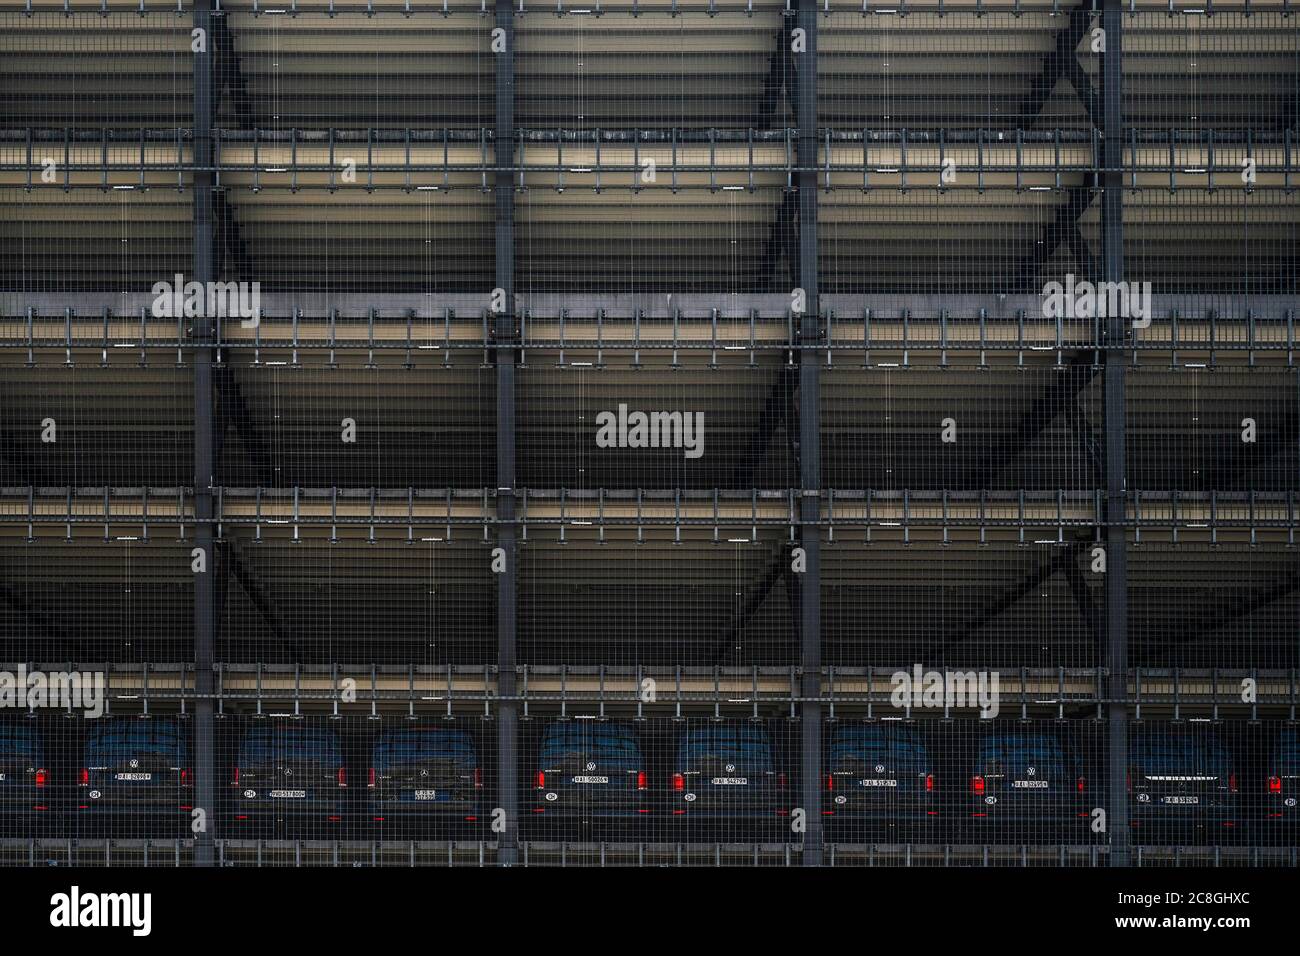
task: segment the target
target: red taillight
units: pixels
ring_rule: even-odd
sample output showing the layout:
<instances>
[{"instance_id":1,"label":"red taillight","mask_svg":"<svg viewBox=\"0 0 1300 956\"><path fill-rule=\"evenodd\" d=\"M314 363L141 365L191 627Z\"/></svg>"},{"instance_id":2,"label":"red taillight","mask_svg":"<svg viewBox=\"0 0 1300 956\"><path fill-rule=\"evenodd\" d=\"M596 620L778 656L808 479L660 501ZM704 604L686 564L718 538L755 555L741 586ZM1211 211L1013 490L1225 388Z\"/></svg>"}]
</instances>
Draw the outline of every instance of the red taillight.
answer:
<instances>
[{"instance_id":1,"label":"red taillight","mask_svg":"<svg viewBox=\"0 0 1300 956\"><path fill-rule=\"evenodd\" d=\"M1077 780L1077 790L1080 794L1085 792L1085 778L1081 775Z\"/></svg>"},{"instance_id":2,"label":"red taillight","mask_svg":"<svg viewBox=\"0 0 1300 956\"><path fill-rule=\"evenodd\" d=\"M972 793L977 795L985 793L985 779L981 776L972 776L970 783L970 788Z\"/></svg>"},{"instance_id":3,"label":"red taillight","mask_svg":"<svg viewBox=\"0 0 1300 956\"><path fill-rule=\"evenodd\" d=\"M81 773L81 786L89 786L89 770L86 768L82 768Z\"/></svg>"},{"instance_id":4,"label":"red taillight","mask_svg":"<svg viewBox=\"0 0 1300 956\"><path fill-rule=\"evenodd\" d=\"M238 786L240 782L240 770L237 766L233 770L233 776L232 785Z\"/></svg>"},{"instance_id":5,"label":"red taillight","mask_svg":"<svg viewBox=\"0 0 1300 956\"><path fill-rule=\"evenodd\" d=\"M637 771L637 790L645 790L647 785L647 779L645 771Z\"/></svg>"},{"instance_id":6,"label":"red taillight","mask_svg":"<svg viewBox=\"0 0 1300 956\"><path fill-rule=\"evenodd\" d=\"M785 790L787 785L786 780L786 775L783 773L779 773L777 781L779 790Z\"/></svg>"},{"instance_id":7,"label":"red taillight","mask_svg":"<svg viewBox=\"0 0 1300 956\"><path fill-rule=\"evenodd\" d=\"M342 788L347 786L346 767L340 766L337 771L337 785Z\"/></svg>"},{"instance_id":8,"label":"red taillight","mask_svg":"<svg viewBox=\"0 0 1300 956\"><path fill-rule=\"evenodd\" d=\"M376 785L376 771L374 767L370 767L368 773L368 787L373 789Z\"/></svg>"},{"instance_id":9,"label":"red taillight","mask_svg":"<svg viewBox=\"0 0 1300 956\"><path fill-rule=\"evenodd\" d=\"M684 782L684 777L682 773L674 773L673 778L673 789L676 791L684 791L685 787Z\"/></svg>"},{"instance_id":10,"label":"red taillight","mask_svg":"<svg viewBox=\"0 0 1300 956\"><path fill-rule=\"evenodd\" d=\"M538 770L536 776L536 789L545 789L545 771Z\"/></svg>"},{"instance_id":11,"label":"red taillight","mask_svg":"<svg viewBox=\"0 0 1300 956\"><path fill-rule=\"evenodd\" d=\"M479 788L483 787L482 780L482 772L480 767L475 767L473 775L474 787Z\"/></svg>"},{"instance_id":12,"label":"red taillight","mask_svg":"<svg viewBox=\"0 0 1300 956\"><path fill-rule=\"evenodd\" d=\"M1280 793L1282 788L1280 776L1271 776L1268 780L1268 789L1270 793Z\"/></svg>"},{"instance_id":13,"label":"red taillight","mask_svg":"<svg viewBox=\"0 0 1300 956\"><path fill-rule=\"evenodd\" d=\"M934 774L927 774L925 780L925 787L927 792L932 792L934 789Z\"/></svg>"},{"instance_id":14,"label":"red taillight","mask_svg":"<svg viewBox=\"0 0 1300 956\"><path fill-rule=\"evenodd\" d=\"M1237 776L1235 773L1231 773L1228 779L1229 791L1234 793L1238 791Z\"/></svg>"},{"instance_id":15,"label":"red taillight","mask_svg":"<svg viewBox=\"0 0 1300 956\"><path fill-rule=\"evenodd\" d=\"M834 790L834 782L833 775L828 774L826 778L826 788L829 792Z\"/></svg>"},{"instance_id":16,"label":"red taillight","mask_svg":"<svg viewBox=\"0 0 1300 956\"><path fill-rule=\"evenodd\" d=\"M180 785L183 787L188 786L192 786L193 781L190 772L189 768L183 768L180 772Z\"/></svg>"},{"instance_id":17,"label":"red taillight","mask_svg":"<svg viewBox=\"0 0 1300 956\"><path fill-rule=\"evenodd\" d=\"M46 785L48 778L48 772L44 769L37 769L35 772L35 786L39 788Z\"/></svg>"},{"instance_id":18,"label":"red taillight","mask_svg":"<svg viewBox=\"0 0 1300 956\"><path fill-rule=\"evenodd\" d=\"M1130 792L1132 791L1131 770L1126 773L1126 789Z\"/></svg>"}]
</instances>

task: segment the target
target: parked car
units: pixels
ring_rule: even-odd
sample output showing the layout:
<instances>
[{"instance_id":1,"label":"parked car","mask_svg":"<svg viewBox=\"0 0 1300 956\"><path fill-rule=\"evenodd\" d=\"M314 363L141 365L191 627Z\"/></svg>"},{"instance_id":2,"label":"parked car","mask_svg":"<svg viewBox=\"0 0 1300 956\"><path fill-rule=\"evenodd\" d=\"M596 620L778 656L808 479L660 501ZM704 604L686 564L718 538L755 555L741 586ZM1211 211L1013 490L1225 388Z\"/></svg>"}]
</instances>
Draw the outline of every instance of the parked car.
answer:
<instances>
[{"instance_id":1,"label":"parked car","mask_svg":"<svg viewBox=\"0 0 1300 956\"><path fill-rule=\"evenodd\" d=\"M1002 729L986 732L978 742L976 756L967 787L968 822L981 842L1019 842L1029 839L1074 840L1084 841L1088 835L1089 810L1086 804L1087 783L1076 760L1053 733Z\"/></svg>"},{"instance_id":2,"label":"parked car","mask_svg":"<svg viewBox=\"0 0 1300 956\"><path fill-rule=\"evenodd\" d=\"M235 825L266 826L276 824L311 826L343 823L346 791L348 785L346 765L338 736L333 730L298 721L280 723L258 722L244 735L232 773L233 814Z\"/></svg>"},{"instance_id":3,"label":"parked car","mask_svg":"<svg viewBox=\"0 0 1300 956\"><path fill-rule=\"evenodd\" d=\"M41 739L34 720L26 719L0 721L0 827L7 833L26 835L35 829L40 817L52 815L54 811L52 775L45 761Z\"/></svg>"},{"instance_id":4,"label":"parked car","mask_svg":"<svg viewBox=\"0 0 1300 956\"><path fill-rule=\"evenodd\" d=\"M1181 842L1189 839L1220 843L1224 829L1235 829L1239 824L1238 779L1227 752L1210 728L1165 729L1138 724L1130 729L1128 787L1130 798L1130 824L1135 829L1137 842L1152 844Z\"/></svg>"},{"instance_id":5,"label":"parked car","mask_svg":"<svg viewBox=\"0 0 1300 956\"><path fill-rule=\"evenodd\" d=\"M683 733L678 747L671 782L669 805L681 839L703 838L747 840L756 836L788 837L789 810L785 774L777 770L769 734L761 723L749 721L695 725Z\"/></svg>"},{"instance_id":6,"label":"parked car","mask_svg":"<svg viewBox=\"0 0 1300 956\"><path fill-rule=\"evenodd\" d=\"M891 722L836 723L831 730L825 781L825 802L823 812L827 819L827 833L834 839L851 842L904 835L913 836L937 829L939 806L935 764L915 727Z\"/></svg>"},{"instance_id":7,"label":"parked car","mask_svg":"<svg viewBox=\"0 0 1300 956\"><path fill-rule=\"evenodd\" d=\"M1263 813L1264 821L1271 828L1284 830L1293 842L1300 811L1297 804L1300 799L1300 732L1295 725L1286 725L1279 732L1270 754L1266 781Z\"/></svg>"},{"instance_id":8,"label":"parked car","mask_svg":"<svg viewBox=\"0 0 1300 956\"><path fill-rule=\"evenodd\" d=\"M481 819L482 771L473 739L464 729L441 725L421 725L385 730L374 742L368 774L368 805L372 821L390 829L402 827L443 830L463 829Z\"/></svg>"},{"instance_id":9,"label":"parked car","mask_svg":"<svg viewBox=\"0 0 1300 956\"><path fill-rule=\"evenodd\" d=\"M534 781L533 822L547 829L548 820L583 828L608 827L631 830L650 814L646 764L637 732L631 724L619 722L557 721L547 726L542 738Z\"/></svg>"},{"instance_id":10,"label":"parked car","mask_svg":"<svg viewBox=\"0 0 1300 956\"><path fill-rule=\"evenodd\" d=\"M193 777L185 726L175 718L103 718L92 722L85 742L76 803L78 817L94 826L109 828L111 833L144 831L172 837L186 831L193 802Z\"/></svg>"}]
</instances>

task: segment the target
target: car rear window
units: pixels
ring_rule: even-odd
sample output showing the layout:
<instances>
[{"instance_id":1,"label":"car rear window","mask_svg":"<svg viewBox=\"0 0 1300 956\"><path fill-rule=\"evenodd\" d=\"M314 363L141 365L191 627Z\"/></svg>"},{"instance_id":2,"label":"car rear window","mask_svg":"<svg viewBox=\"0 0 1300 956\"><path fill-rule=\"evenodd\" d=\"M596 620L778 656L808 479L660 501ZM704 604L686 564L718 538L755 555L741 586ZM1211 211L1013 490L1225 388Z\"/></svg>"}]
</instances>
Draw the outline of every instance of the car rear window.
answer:
<instances>
[{"instance_id":1,"label":"car rear window","mask_svg":"<svg viewBox=\"0 0 1300 956\"><path fill-rule=\"evenodd\" d=\"M601 726L553 725L547 729L542 746L542 757L550 758L576 752L600 754L630 758L637 758L641 755L640 745L633 731L620 725Z\"/></svg>"},{"instance_id":2,"label":"car rear window","mask_svg":"<svg viewBox=\"0 0 1300 956\"><path fill-rule=\"evenodd\" d=\"M268 730L254 732L246 737L240 751L246 758L259 758L285 756L342 762L341 748L336 737L324 731Z\"/></svg>"},{"instance_id":3,"label":"car rear window","mask_svg":"<svg viewBox=\"0 0 1300 956\"><path fill-rule=\"evenodd\" d=\"M766 734L752 730L736 730L718 728L688 732L679 751L680 760L686 764L710 758L723 759L748 772L766 772L772 769L771 746Z\"/></svg>"},{"instance_id":4,"label":"car rear window","mask_svg":"<svg viewBox=\"0 0 1300 956\"><path fill-rule=\"evenodd\" d=\"M112 723L93 729L87 743L87 748L91 753L109 751L130 751L140 753L152 752L179 755L188 751L185 740L176 725L170 722L137 721L133 720Z\"/></svg>"},{"instance_id":5,"label":"car rear window","mask_svg":"<svg viewBox=\"0 0 1300 956\"><path fill-rule=\"evenodd\" d=\"M1300 735L1292 728L1282 730L1274 747L1274 762L1277 774L1294 775L1300 774Z\"/></svg>"},{"instance_id":6,"label":"car rear window","mask_svg":"<svg viewBox=\"0 0 1300 956\"><path fill-rule=\"evenodd\" d=\"M0 753L31 755L36 754L39 750L35 729L23 724L0 724Z\"/></svg>"},{"instance_id":7,"label":"car rear window","mask_svg":"<svg viewBox=\"0 0 1300 956\"><path fill-rule=\"evenodd\" d=\"M1223 777L1227 775L1227 757L1217 741L1172 735L1140 736L1130 744L1130 762L1144 773L1177 775L1182 774L1199 774Z\"/></svg>"},{"instance_id":8,"label":"car rear window","mask_svg":"<svg viewBox=\"0 0 1300 956\"><path fill-rule=\"evenodd\" d=\"M417 759L448 758L470 765L476 764L476 751L468 734L463 731L412 730L386 734L375 744L375 757L377 762Z\"/></svg>"},{"instance_id":9,"label":"car rear window","mask_svg":"<svg viewBox=\"0 0 1300 956\"><path fill-rule=\"evenodd\" d=\"M921 771L926 769L929 762L927 750L912 729L893 730L882 727L842 727L835 730L832 737L830 756L832 765L841 765L853 761L888 764L891 769Z\"/></svg>"}]
</instances>

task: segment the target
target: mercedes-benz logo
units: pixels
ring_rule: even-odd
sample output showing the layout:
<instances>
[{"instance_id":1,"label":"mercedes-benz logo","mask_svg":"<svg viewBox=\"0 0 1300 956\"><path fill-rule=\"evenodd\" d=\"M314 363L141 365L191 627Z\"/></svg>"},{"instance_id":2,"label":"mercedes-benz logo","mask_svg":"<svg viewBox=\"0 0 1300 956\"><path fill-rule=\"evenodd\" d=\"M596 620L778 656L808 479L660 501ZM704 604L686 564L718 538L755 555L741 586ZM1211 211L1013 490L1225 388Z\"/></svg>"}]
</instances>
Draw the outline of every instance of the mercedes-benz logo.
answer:
<instances>
[{"instance_id":1,"label":"mercedes-benz logo","mask_svg":"<svg viewBox=\"0 0 1300 956\"><path fill-rule=\"evenodd\" d=\"M285 776L292 776L292 768L286 767L282 769Z\"/></svg>"},{"instance_id":2,"label":"mercedes-benz logo","mask_svg":"<svg viewBox=\"0 0 1300 956\"><path fill-rule=\"evenodd\" d=\"M427 769L421 769L420 772L420 776L422 777L426 777L430 774L429 773Z\"/></svg>"}]
</instances>

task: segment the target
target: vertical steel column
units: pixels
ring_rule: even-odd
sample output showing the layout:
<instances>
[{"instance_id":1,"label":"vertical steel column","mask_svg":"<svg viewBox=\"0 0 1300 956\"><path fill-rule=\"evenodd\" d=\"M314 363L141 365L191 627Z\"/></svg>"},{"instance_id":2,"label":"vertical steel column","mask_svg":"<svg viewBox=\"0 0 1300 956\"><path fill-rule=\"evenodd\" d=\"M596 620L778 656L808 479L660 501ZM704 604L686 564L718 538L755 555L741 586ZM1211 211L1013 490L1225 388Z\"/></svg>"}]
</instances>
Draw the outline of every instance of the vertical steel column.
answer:
<instances>
[{"instance_id":1,"label":"vertical steel column","mask_svg":"<svg viewBox=\"0 0 1300 956\"><path fill-rule=\"evenodd\" d=\"M1129 811L1126 781L1128 758L1127 674L1128 668L1127 641L1126 416L1125 374L1127 318L1110 315L1105 322L1106 357L1104 395L1106 491L1106 546L1107 568L1105 580L1108 743L1109 758L1107 824L1110 837L1110 866L1129 865ZM1122 169L1124 134L1122 106L1122 0L1103 0L1102 21L1106 45L1102 58L1103 186L1101 217L1103 279L1107 282L1123 282L1123 182Z\"/></svg>"},{"instance_id":2,"label":"vertical steel column","mask_svg":"<svg viewBox=\"0 0 1300 956\"><path fill-rule=\"evenodd\" d=\"M512 699L516 692L516 633L517 557L515 519L515 348L497 348L495 355L497 368L496 422L497 544L505 554L506 572L497 576L497 666L498 670L497 753L497 789L499 805L505 816L506 830L499 834L498 862L506 866L517 862L519 833L517 703ZM495 285L504 295L505 309L495 316L494 336L498 346L517 342L513 281L514 204L513 149L514 14L510 0L496 0L495 25L504 32L505 46L496 58L495 156Z\"/></svg>"},{"instance_id":3,"label":"vertical steel column","mask_svg":"<svg viewBox=\"0 0 1300 956\"><path fill-rule=\"evenodd\" d=\"M206 830L195 834L194 863L198 866L214 866L212 829L216 825L214 720L212 699L214 647L218 612L216 578L218 572L213 533L215 467L212 326L210 316L195 317L191 334L200 347L194 350L194 454L193 500L196 545L204 554L205 571L194 574L194 655L195 673L194 740L195 806L206 813ZM212 0L196 0L193 27L203 32L203 50L193 55L193 215L192 280L204 283L215 280L214 235L212 212L213 183L211 130L213 117Z\"/></svg>"},{"instance_id":4,"label":"vertical steel column","mask_svg":"<svg viewBox=\"0 0 1300 956\"><path fill-rule=\"evenodd\" d=\"M806 571L800 577L801 758L801 804L805 812L803 865L819 866L823 858L823 833L821 807L822 747L820 592L820 368L818 351L812 347L820 338L817 241L817 9L815 0L799 0L796 27L804 32L805 52L795 55L797 82L795 109L798 123L798 190L799 202L798 281L806 296L806 307L800 321L800 328L799 441L801 544L806 556Z\"/></svg>"}]
</instances>

